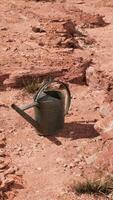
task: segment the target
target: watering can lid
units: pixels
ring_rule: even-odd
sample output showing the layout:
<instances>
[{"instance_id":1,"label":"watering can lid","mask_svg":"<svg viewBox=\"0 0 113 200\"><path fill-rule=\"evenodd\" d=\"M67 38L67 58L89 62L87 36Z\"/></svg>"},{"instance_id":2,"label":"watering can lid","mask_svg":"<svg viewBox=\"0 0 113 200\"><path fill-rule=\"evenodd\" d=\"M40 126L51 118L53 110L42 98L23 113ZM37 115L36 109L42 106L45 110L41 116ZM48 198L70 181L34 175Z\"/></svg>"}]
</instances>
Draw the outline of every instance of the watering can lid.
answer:
<instances>
[{"instance_id":1,"label":"watering can lid","mask_svg":"<svg viewBox=\"0 0 113 200\"><path fill-rule=\"evenodd\" d=\"M45 83L44 83L39 89L35 95L34 97L34 101L38 102L37 101L41 98L41 95L42 97L47 88L51 83L57 83L63 86L66 92L66 97L67 95L65 106L65 111L64 111L66 116L66 113L67 115L70 106L71 100L71 96L70 91L68 87L65 83L58 81L49 81Z\"/></svg>"}]
</instances>

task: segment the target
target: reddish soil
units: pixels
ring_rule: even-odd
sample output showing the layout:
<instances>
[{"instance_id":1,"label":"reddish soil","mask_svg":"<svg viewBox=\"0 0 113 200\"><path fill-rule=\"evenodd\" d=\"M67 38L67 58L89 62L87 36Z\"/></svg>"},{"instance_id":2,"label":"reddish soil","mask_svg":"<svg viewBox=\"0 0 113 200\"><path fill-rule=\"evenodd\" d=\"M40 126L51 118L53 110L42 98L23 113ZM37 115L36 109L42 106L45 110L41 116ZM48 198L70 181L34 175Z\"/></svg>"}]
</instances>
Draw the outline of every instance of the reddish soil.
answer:
<instances>
[{"instance_id":1,"label":"reddish soil","mask_svg":"<svg viewBox=\"0 0 113 200\"><path fill-rule=\"evenodd\" d=\"M0 199L19 200L97 200L113 199L113 195L103 196L87 195L85 194L80 196L72 192L69 186L75 181L81 181L84 176L90 178L100 173L113 175L113 122L113 69L112 64L113 56L112 52L113 48L113 24L112 20L113 14L113 1L87 0L42 1L24 0L2 0L0 3L0 44L1 48L0 55L0 153ZM38 132L11 108L11 103L22 104L31 103L33 99L33 95L26 92L24 88L24 81L31 81L35 79L45 80L50 78L66 82L69 86L72 96L70 109L65 119L65 127L58 135L46 137L39 136Z\"/></svg>"}]
</instances>

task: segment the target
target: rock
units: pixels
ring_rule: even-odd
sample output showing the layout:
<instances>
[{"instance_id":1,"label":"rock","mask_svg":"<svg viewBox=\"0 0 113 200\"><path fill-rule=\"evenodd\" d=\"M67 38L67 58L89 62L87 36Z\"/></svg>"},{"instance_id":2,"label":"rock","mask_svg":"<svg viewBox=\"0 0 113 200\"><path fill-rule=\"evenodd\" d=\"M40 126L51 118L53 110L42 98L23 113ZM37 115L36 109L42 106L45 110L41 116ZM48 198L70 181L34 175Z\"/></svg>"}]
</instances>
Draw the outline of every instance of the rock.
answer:
<instances>
[{"instance_id":1,"label":"rock","mask_svg":"<svg viewBox=\"0 0 113 200\"><path fill-rule=\"evenodd\" d=\"M6 89L7 87L16 88L22 88L24 87L25 89L25 83L29 83L37 79L38 78L42 77L47 79L47 77L50 77L55 78L64 74L67 70L66 68L64 69L65 68L60 68L56 67L52 68L52 71L51 68L46 69L48 68L45 65L43 68L43 72L41 69L34 70L36 71L31 73L31 71L29 70L14 71L13 74L12 74L7 78L3 81L3 85Z\"/></svg>"},{"instance_id":2,"label":"rock","mask_svg":"<svg viewBox=\"0 0 113 200\"><path fill-rule=\"evenodd\" d=\"M13 153L16 155L20 156L23 150L21 149L23 148L18 147L20 148L16 149L17 150ZM31 157L31 151L29 155L28 157Z\"/></svg>"},{"instance_id":3,"label":"rock","mask_svg":"<svg viewBox=\"0 0 113 200\"><path fill-rule=\"evenodd\" d=\"M6 145L5 141L1 141L0 139L0 148L6 147L4 146Z\"/></svg>"},{"instance_id":4,"label":"rock","mask_svg":"<svg viewBox=\"0 0 113 200\"><path fill-rule=\"evenodd\" d=\"M102 139L101 135L100 135L95 138L91 140L97 142L102 140Z\"/></svg>"},{"instance_id":5,"label":"rock","mask_svg":"<svg viewBox=\"0 0 113 200\"><path fill-rule=\"evenodd\" d=\"M91 156L90 156L87 158L85 158L85 163L86 161L87 165L89 165L93 163L94 163L97 158L97 155L95 154Z\"/></svg>"},{"instance_id":6,"label":"rock","mask_svg":"<svg viewBox=\"0 0 113 200\"><path fill-rule=\"evenodd\" d=\"M96 66L94 67L90 66L86 71L86 79L87 85L94 89L97 89L107 91L109 92L112 88L113 86L113 74L112 63L111 63L108 65L107 66L103 64L100 65L102 66Z\"/></svg>"},{"instance_id":7,"label":"rock","mask_svg":"<svg viewBox=\"0 0 113 200\"><path fill-rule=\"evenodd\" d=\"M0 134L0 148L1 148L5 147L6 143L6 138L4 134Z\"/></svg>"},{"instance_id":8,"label":"rock","mask_svg":"<svg viewBox=\"0 0 113 200\"><path fill-rule=\"evenodd\" d=\"M76 61L74 65L69 68L67 74L66 72L65 79L67 80L71 83L78 84L85 83L86 81L86 73L87 67L88 69L92 62L92 59L88 58L84 59L81 57L79 57Z\"/></svg>"},{"instance_id":9,"label":"rock","mask_svg":"<svg viewBox=\"0 0 113 200\"><path fill-rule=\"evenodd\" d=\"M0 166L0 170L3 169L5 169L8 165L8 163L1 163Z\"/></svg>"},{"instance_id":10,"label":"rock","mask_svg":"<svg viewBox=\"0 0 113 200\"><path fill-rule=\"evenodd\" d=\"M79 146L77 146L76 149L77 153L80 153L82 148Z\"/></svg>"},{"instance_id":11,"label":"rock","mask_svg":"<svg viewBox=\"0 0 113 200\"><path fill-rule=\"evenodd\" d=\"M69 164L69 168L71 169L75 167L75 162L74 164L73 162Z\"/></svg>"},{"instance_id":12,"label":"rock","mask_svg":"<svg viewBox=\"0 0 113 200\"><path fill-rule=\"evenodd\" d=\"M39 41L38 45L39 44L40 47L41 45L42 47L46 44L42 41Z\"/></svg>"},{"instance_id":13,"label":"rock","mask_svg":"<svg viewBox=\"0 0 113 200\"><path fill-rule=\"evenodd\" d=\"M69 38L61 42L61 46L65 48L71 48L75 49L76 48L80 48L79 42L73 38Z\"/></svg>"},{"instance_id":14,"label":"rock","mask_svg":"<svg viewBox=\"0 0 113 200\"><path fill-rule=\"evenodd\" d=\"M106 98L107 103L108 102L112 102L113 100L113 89L112 88L108 88L111 90L107 92L109 93L106 94L108 94ZM113 87L112 84L111 82L111 87Z\"/></svg>"},{"instance_id":15,"label":"rock","mask_svg":"<svg viewBox=\"0 0 113 200\"><path fill-rule=\"evenodd\" d=\"M15 39L9 39L5 42L10 42L10 43L15 41L13 40Z\"/></svg>"},{"instance_id":16,"label":"rock","mask_svg":"<svg viewBox=\"0 0 113 200\"><path fill-rule=\"evenodd\" d=\"M95 107L95 111L97 108L98 110L100 106L101 107L104 103L107 96L107 92L104 90L93 90L92 93L92 95L96 102Z\"/></svg>"},{"instance_id":17,"label":"rock","mask_svg":"<svg viewBox=\"0 0 113 200\"><path fill-rule=\"evenodd\" d=\"M4 157L6 154L5 150L4 149L0 149L0 157Z\"/></svg>"},{"instance_id":18,"label":"rock","mask_svg":"<svg viewBox=\"0 0 113 200\"><path fill-rule=\"evenodd\" d=\"M38 171L42 171L42 168L40 167L37 168Z\"/></svg>"},{"instance_id":19,"label":"rock","mask_svg":"<svg viewBox=\"0 0 113 200\"><path fill-rule=\"evenodd\" d=\"M0 187L0 189L4 190L8 190L6 189L11 186L15 181L13 177L8 178L8 176L2 183Z\"/></svg>"},{"instance_id":20,"label":"rock","mask_svg":"<svg viewBox=\"0 0 113 200\"><path fill-rule=\"evenodd\" d=\"M64 159L60 157L59 156L56 160L57 165L58 164L62 164L64 161Z\"/></svg>"},{"instance_id":21,"label":"rock","mask_svg":"<svg viewBox=\"0 0 113 200\"><path fill-rule=\"evenodd\" d=\"M65 169L66 168L69 166L66 164L63 165Z\"/></svg>"},{"instance_id":22,"label":"rock","mask_svg":"<svg viewBox=\"0 0 113 200\"><path fill-rule=\"evenodd\" d=\"M4 158L0 157L0 163L1 165L4 161Z\"/></svg>"},{"instance_id":23,"label":"rock","mask_svg":"<svg viewBox=\"0 0 113 200\"><path fill-rule=\"evenodd\" d=\"M62 39L63 38L59 37L55 39L54 44L56 46L61 46L62 44Z\"/></svg>"},{"instance_id":24,"label":"rock","mask_svg":"<svg viewBox=\"0 0 113 200\"><path fill-rule=\"evenodd\" d=\"M95 87L96 85L96 88L98 83L97 82L97 73L94 67L90 66L90 67L86 69L86 82L88 86L92 86Z\"/></svg>"},{"instance_id":25,"label":"rock","mask_svg":"<svg viewBox=\"0 0 113 200\"><path fill-rule=\"evenodd\" d=\"M1 27L0 31L1 30L2 31L7 31L9 29L6 27Z\"/></svg>"},{"instance_id":26,"label":"rock","mask_svg":"<svg viewBox=\"0 0 113 200\"><path fill-rule=\"evenodd\" d=\"M83 166L78 166L79 169L83 169Z\"/></svg>"},{"instance_id":27,"label":"rock","mask_svg":"<svg viewBox=\"0 0 113 200\"><path fill-rule=\"evenodd\" d=\"M36 39L32 34L30 37L30 40L35 40Z\"/></svg>"},{"instance_id":28,"label":"rock","mask_svg":"<svg viewBox=\"0 0 113 200\"><path fill-rule=\"evenodd\" d=\"M87 18L84 19L84 23L82 27L87 28L88 28L103 27L107 24L104 20L103 18L105 17L98 14L92 15L88 14L90 15L85 17Z\"/></svg>"},{"instance_id":29,"label":"rock","mask_svg":"<svg viewBox=\"0 0 113 200\"><path fill-rule=\"evenodd\" d=\"M105 103L100 107L99 112L102 117L107 117L113 115L113 105L109 103Z\"/></svg>"},{"instance_id":30,"label":"rock","mask_svg":"<svg viewBox=\"0 0 113 200\"><path fill-rule=\"evenodd\" d=\"M70 137L71 137L75 135L75 133L76 132L72 131L69 133Z\"/></svg>"},{"instance_id":31,"label":"rock","mask_svg":"<svg viewBox=\"0 0 113 200\"><path fill-rule=\"evenodd\" d=\"M17 148L17 150L18 152L23 151L23 148L21 146Z\"/></svg>"},{"instance_id":32,"label":"rock","mask_svg":"<svg viewBox=\"0 0 113 200\"><path fill-rule=\"evenodd\" d=\"M0 133L5 132L3 131L5 130L0 128Z\"/></svg>"},{"instance_id":33,"label":"rock","mask_svg":"<svg viewBox=\"0 0 113 200\"><path fill-rule=\"evenodd\" d=\"M64 30L65 28L66 34L69 38L69 36L74 36L74 35L76 31L75 26L77 24L73 24L75 23L70 20L67 20L63 25Z\"/></svg>"},{"instance_id":34,"label":"rock","mask_svg":"<svg viewBox=\"0 0 113 200\"><path fill-rule=\"evenodd\" d=\"M46 32L43 28L34 26L33 25L32 30L33 32L37 33L41 33Z\"/></svg>"},{"instance_id":35,"label":"rock","mask_svg":"<svg viewBox=\"0 0 113 200\"><path fill-rule=\"evenodd\" d=\"M5 171L4 174L6 175L10 174L14 174L15 172L15 168L13 167L11 167Z\"/></svg>"},{"instance_id":36,"label":"rock","mask_svg":"<svg viewBox=\"0 0 113 200\"><path fill-rule=\"evenodd\" d=\"M75 158L74 161L74 163L78 164L81 160L80 158Z\"/></svg>"},{"instance_id":37,"label":"rock","mask_svg":"<svg viewBox=\"0 0 113 200\"><path fill-rule=\"evenodd\" d=\"M5 179L5 177L2 173L0 176L0 184L2 184L2 183Z\"/></svg>"},{"instance_id":38,"label":"rock","mask_svg":"<svg viewBox=\"0 0 113 200\"><path fill-rule=\"evenodd\" d=\"M104 141L108 140L109 139L113 139L113 115L111 116L105 117L104 119L100 120L97 122L96 123L94 126L95 130L99 133Z\"/></svg>"},{"instance_id":39,"label":"rock","mask_svg":"<svg viewBox=\"0 0 113 200\"><path fill-rule=\"evenodd\" d=\"M77 98L74 94L72 97L72 99L76 99Z\"/></svg>"},{"instance_id":40,"label":"rock","mask_svg":"<svg viewBox=\"0 0 113 200\"><path fill-rule=\"evenodd\" d=\"M5 134L1 133L3 134L0 134L0 140L5 141L6 141L6 139Z\"/></svg>"},{"instance_id":41,"label":"rock","mask_svg":"<svg viewBox=\"0 0 113 200\"><path fill-rule=\"evenodd\" d=\"M111 193L107 196L109 200L110 198L112 200L113 198L113 192Z\"/></svg>"}]
</instances>

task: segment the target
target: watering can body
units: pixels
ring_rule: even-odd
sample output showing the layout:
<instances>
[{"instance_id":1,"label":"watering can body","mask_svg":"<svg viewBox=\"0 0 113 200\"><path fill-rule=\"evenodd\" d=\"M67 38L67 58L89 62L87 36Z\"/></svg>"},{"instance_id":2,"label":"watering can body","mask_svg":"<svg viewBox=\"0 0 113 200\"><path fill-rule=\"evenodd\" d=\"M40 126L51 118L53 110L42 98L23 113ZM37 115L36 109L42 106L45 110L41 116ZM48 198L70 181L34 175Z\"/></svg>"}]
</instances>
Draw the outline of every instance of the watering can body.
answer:
<instances>
[{"instance_id":1,"label":"watering can body","mask_svg":"<svg viewBox=\"0 0 113 200\"><path fill-rule=\"evenodd\" d=\"M62 100L58 92L54 92L54 95L58 96L56 97L52 97L50 94L51 92L49 91L49 95L47 94L42 97L38 100L38 106L35 106L34 109L35 115L35 119L38 125L38 129L40 133L40 134L47 135L51 135L56 133L60 130L63 129L64 125L64 105Z\"/></svg>"},{"instance_id":2,"label":"watering can body","mask_svg":"<svg viewBox=\"0 0 113 200\"><path fill-rule=\"evenodd\" d=\"M19 108L17 105L13 104L12 103L12 108L17 111L20 115L36 128L36 131L37 129L39 135L45 135L43 136L53 135L59 132L64 126L65 109L64 102L64 97L62 93L62 92L55 90L50 90L46 91L41 91L40 95L35 96L34 101L32 104ZM28 109L34 107L34 119L24 111Z\"/></svg>"}]
</instances>

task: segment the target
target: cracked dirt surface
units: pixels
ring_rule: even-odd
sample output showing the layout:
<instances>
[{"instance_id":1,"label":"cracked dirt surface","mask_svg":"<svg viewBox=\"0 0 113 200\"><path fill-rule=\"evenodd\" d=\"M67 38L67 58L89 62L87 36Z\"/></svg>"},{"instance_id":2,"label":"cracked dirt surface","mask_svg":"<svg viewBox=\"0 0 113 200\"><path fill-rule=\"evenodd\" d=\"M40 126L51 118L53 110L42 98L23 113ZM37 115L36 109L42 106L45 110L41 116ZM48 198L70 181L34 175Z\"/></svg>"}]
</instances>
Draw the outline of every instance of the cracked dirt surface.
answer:
<instances>
[{"instance_id":1,"label":"cracked dirt surface","mask_svg":"<svg viewBox=\"0 0 113 200\"><path fill-rule=\"evenodd\" d=\"M16 166L13 177L10 169L9 174L13 180L18 179L19 184L13 184L9 180L10 187L0 193L2 199L29 200L73 200L108 199L113 200L112 195L108 197L104 196L83 195L79 196L71 192L68 188L74 180L78 181L82 179L83 175L91 177L99 171L105 173L113 174L113 140L108 140L103 146L103 138L94 124L101 122L102 116L111 115L112 111L113 83L113 69L112 64L113 56L112 52L113 46L112 42L113 28L113 1L71 0L50 2L17 0L3 0L0 4L0 100L0 134L5 134L6 141L5 150L10 159L9 165ZM39 136L35 129L9 107L13 102L19 105L32 102L33 95L26 92L23 88L23 79L28 81L31 77L44 79L49 78L54 78L57 80L61 80L69 84L72 98L70 110L66 117L64 130L54 137L47 137ZM7 177L2 176L8 171L4 166L3 171L0 171L0 180L8 182ZM106 103L111 108L106 110ZM109 120L113 120L112 116Z\"/></svg>"}]
</instances>

